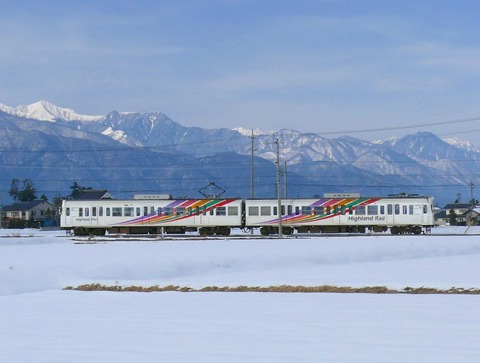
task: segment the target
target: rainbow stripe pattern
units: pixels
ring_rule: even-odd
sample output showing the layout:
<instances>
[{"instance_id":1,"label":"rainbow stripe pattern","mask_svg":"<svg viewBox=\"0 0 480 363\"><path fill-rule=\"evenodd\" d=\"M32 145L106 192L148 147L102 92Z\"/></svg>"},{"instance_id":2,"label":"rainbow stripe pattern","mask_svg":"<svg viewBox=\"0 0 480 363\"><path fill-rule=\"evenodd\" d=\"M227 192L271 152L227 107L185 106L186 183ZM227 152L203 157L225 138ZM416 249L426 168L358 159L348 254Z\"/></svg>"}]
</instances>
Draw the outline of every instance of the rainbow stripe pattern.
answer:
<instances>
[{"instance_id":1,"label":"rainbow stripe pattern","mask_svg":"<svg viewBox=\"0 0 480 363\"><path fill-rule=\"evenodd\" d=\"M311 214L299 214L294 213L282 216L282 222L286 224L290 224L294 225L299 224L307 224L329 219L342 214L348 214L359 206L367 206L381 199L382 198L322 198L307 206L311 207ZM268 224L274 224L278 223L278 217L261 223ZM319 214L315 213L315 207L323 207L323 213Z\"/></svg>"},{"instance_id":2,"label":"rainbow stripe pattern","mask_svg":"<svg viewBox=\"0 0 480 363\"><path fill-rule=\"evenodd\" d=\"M225 206L239 199L188 199L180 200L174 200L161 208L162 212L159 215L158 210L153 212L121 223L122 225L143 224L158 224L169 223L192 218L201 214L205 214L209 213L211 209ZM165 210L169 210L172 212L166 215ZM178 213L179 208L183 210L183 213Z\"/></svg>"}]
</instances>

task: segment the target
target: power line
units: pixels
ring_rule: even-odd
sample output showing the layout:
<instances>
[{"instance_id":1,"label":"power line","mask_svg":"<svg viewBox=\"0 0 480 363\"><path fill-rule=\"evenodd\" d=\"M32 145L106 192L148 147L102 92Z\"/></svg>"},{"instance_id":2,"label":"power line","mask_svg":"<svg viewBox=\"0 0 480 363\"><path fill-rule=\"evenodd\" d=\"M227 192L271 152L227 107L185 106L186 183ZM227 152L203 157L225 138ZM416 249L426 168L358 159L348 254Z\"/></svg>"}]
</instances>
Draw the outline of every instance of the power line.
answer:
<instances>
[{"instance_id":1,"label":"power line","mask_svg":"<svg viewBox=\"0 0 480 363\"><path fill-rule=\"evenodd\" d=\"M469 118L452 120L420 124L386 127L372 128L364 129L366 128L347 131L322 131L321 134L324 135L347 134L351 134L371 132L399 130L420 128L434 126L435 126L464 123L467 122L479 121L480 117L476 117L472 118Z\"/></svg>"}]
</instances>

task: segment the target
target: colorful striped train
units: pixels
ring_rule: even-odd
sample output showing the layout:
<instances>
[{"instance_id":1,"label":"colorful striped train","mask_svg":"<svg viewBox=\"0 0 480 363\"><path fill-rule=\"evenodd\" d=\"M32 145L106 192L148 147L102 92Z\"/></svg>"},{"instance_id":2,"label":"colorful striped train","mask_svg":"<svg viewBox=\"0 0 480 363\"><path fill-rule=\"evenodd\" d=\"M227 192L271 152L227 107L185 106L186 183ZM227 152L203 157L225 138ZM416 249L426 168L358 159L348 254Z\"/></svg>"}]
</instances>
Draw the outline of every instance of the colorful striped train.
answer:
<instances>
[{"instance_id":1,"label":"colorful striped train","mask_svg":"<svg viewBox=\"0 0 480 363\"><path fill-rule=\"evenodd\" d=\"M289 235L296 233L363 233L367 231L384 232L389 230L393 234L418 234L429 232L434 223L433 198L415 195L401 195L382 197L362 197L357 194L340 194L326 193L323 198L301 199L290 198L281 200L281 222L279 216L279 201L275 199L242 199L238 198L212 199L172 199L163 195L143 197L139 196L129 200L108 199L96 200L64 200L62 204L61 225L63 229L72 230L77 235L102 235L106 233L137 234L182 234L186 232L197 232L202 236L219 235L228 236L233 228L250 229L259 228L262 235L278 234L281 228L282 234Z\"/></svg>"}]
</instances>

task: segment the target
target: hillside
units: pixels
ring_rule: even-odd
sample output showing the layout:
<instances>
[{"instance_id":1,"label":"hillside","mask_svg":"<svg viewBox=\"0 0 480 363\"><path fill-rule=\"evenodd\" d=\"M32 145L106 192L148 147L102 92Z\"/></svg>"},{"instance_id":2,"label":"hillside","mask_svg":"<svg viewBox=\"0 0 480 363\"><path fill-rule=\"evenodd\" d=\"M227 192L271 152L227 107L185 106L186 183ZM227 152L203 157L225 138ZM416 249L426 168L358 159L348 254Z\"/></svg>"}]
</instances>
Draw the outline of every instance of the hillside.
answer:
<instances>
[{"instance_id":1,"label":"hillside","mask_svg":"<svg viewBox=\"0 0 480 363\"><path fill-rule=\"evenodd\" d=\"M45 100L32 105L13 107L0 105L0 141L2 145L0 160L3 178L1 188L8 191L10 179L32 178L39 191L50 196L69 193L69 187L75 181L82 185L97 188L106 188L117 194L127 196L137 192L156 192L199 197L198 190L211 182L221 185L230 196L249 197L251 189L252 139L247 130L211 129L199 127L185 127L158 112L146 113L123 113L114 111L102 116L79 115L72 110L55 106ZM442 204L454 200L460 192L466 200L470 195L469 185L479 183L480 153L476 147L456 140L442 140L432 133L424 132L373 143L351 137L328 139L316 134L306 134L294 130L262 131L256 130L254 137L254 188L256 197L271 197L276 195L276 140L278 140L282 173L283 194L298 197L308 197L326 192L360 192L365 195L411 193L432 195Z\"/></svg>"}]
</instances>

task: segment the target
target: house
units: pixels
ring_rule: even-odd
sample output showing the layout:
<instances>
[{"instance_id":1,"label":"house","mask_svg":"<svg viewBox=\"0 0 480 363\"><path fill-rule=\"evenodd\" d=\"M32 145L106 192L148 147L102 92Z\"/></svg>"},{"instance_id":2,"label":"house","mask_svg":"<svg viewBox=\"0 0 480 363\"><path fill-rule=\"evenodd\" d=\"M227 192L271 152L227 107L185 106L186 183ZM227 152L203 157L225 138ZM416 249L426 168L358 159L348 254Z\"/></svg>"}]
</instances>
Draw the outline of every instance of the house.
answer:
<instances>
[{"instance_id":1,"label":"house","mask_svg":"<svg viewBox=\"0 0 480 363\"><path fill-rule=\"evenodd\" d=\"M109 194L107 190L103 190L85 189L86 190L82 190L80 194L75 198L73 199L78 200L94 200L109 199L113 199L113 197Z\"/></svg>"},{"instance_id":2,"label":"house","mask_svg":"<svg viewBox=\"0 0 480 363\"><path fill-rule=\"evenodd\" d=\"M468 226L475 225L479 225L480 223L480 206L476 206L472 208L466 213L466 218L467 224Z\"/></svg>"},{"instance_id":3,"label":"house","mask_svg":"<svg viewBox=\"0 0 480 363\"><path fill-rule=\"evenodd\" d=\"M29 202L19 202L7 206L3 206L1 210L1 228L13 228L36 227L44 226L45 224L54 225L53 223L58 219L58 211L56 207L48 201L41 199L37 199Z\"/></svg>"},{"instance_id":4,"label":"house","mask_svg":"<svg viewBox=\"0 0 480 363\"><path fill-rule=\"evenodd\" d=\"M449 203L443 208L435 215L436 223L440 225L445 224L449 224L452 212L455 214L456 225L467 225L468 219L468 214L472 207L472 203Z\"/></svg>"}]
</instances>

